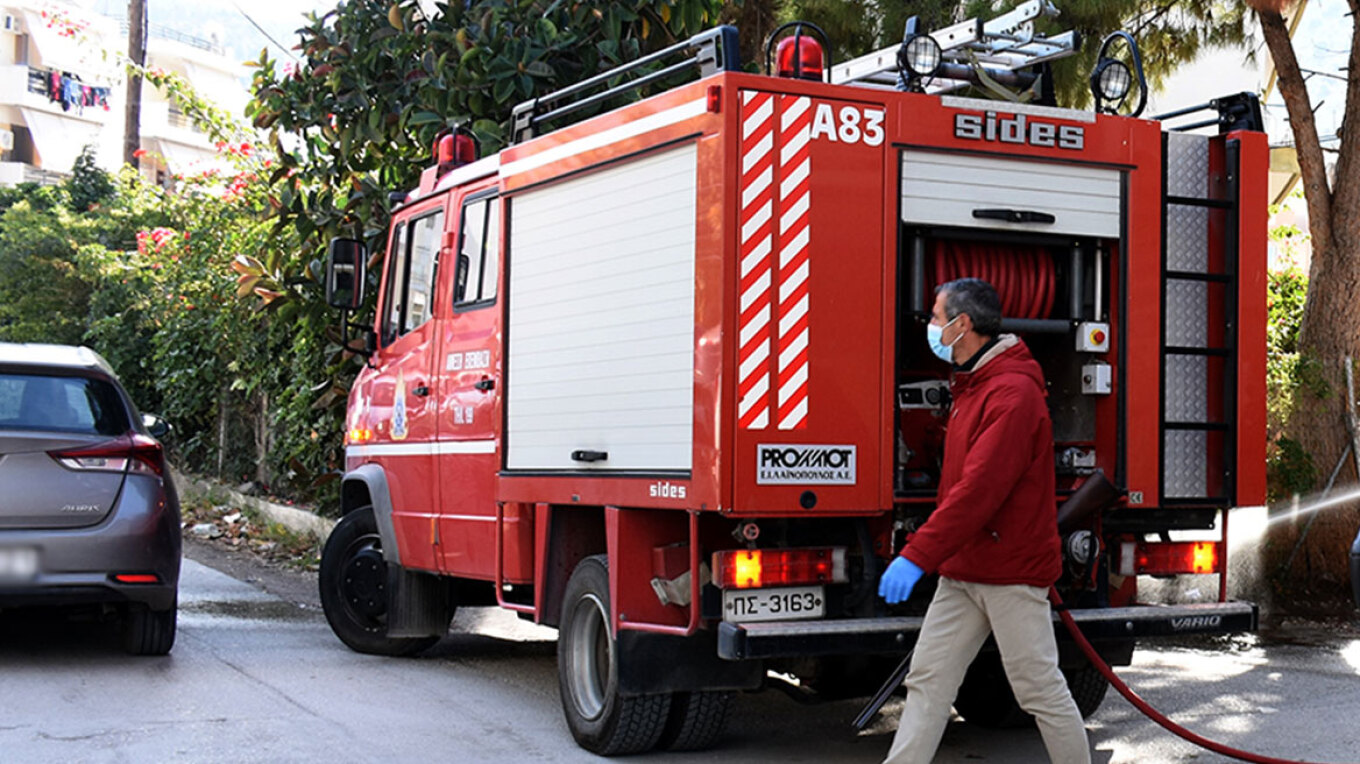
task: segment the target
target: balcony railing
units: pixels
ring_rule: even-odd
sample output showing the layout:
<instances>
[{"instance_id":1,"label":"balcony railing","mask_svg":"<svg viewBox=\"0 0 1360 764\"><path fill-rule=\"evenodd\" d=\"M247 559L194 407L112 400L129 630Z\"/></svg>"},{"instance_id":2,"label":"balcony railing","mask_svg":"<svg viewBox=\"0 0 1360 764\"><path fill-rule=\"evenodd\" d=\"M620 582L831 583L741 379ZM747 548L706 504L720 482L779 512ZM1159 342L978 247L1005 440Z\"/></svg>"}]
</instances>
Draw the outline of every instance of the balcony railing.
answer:
<instances>
[{"instance_id":1,"label":"balcony railing","mask_svg":"<svg viewBox=\"0 0 1360 764\"><path fill-rule=\"evenodd\" d=\"M69 173L62 173L40 168L25 164L23 171L23 178L24 182L36 183L42 185L59 185L71 176Z\"/></svg>"},{"instance_id":2,"label":"balcony railing","mask_svg":"<svg viewBox=\"0 0 1360 764\"><path fill-rule=\"evenodd\" d=\"M148 34L152 37L170 40L183 43L187 45L219 55L226 55L224 47L212 41L181 32L177 30L160 24L150 23L148 27ZM119 20L120 30L125 38L131 26L126 17Z\"/></svg>"}]
</instances>

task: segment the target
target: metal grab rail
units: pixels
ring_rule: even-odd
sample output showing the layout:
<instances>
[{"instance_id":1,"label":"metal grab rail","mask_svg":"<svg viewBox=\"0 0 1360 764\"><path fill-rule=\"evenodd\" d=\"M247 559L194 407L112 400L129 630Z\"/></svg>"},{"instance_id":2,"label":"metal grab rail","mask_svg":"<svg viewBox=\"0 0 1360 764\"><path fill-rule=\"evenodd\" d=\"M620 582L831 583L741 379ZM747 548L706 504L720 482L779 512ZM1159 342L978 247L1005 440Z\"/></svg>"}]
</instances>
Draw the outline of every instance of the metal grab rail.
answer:
<instances>
[{"instance_id":1,"label":"metal grab rail","mask_svg":"<svg viewBox=\"0 0 1360 764\"><path fill-rule=\"evenodd\" d=\"M513 109L511 145L533 137L535 128L544 123L587 108L681 72L692 66L698 67L702 77L718 71L735 71L740 69L737 29L731 26L720 26L561 89L520 104ZM655 62L675 55L694 52L682 61L573 101L572 97L594 89L624 75L632 73Z\"/></svg>"},{"instance_id":2,"label":"metal grab rail","mask_svg":"<svg viewBox=\"0 0 1360 764\"><path fill-rule=\"evenodd\" d=\"M1202 111L1217 110L1217 117L1167 128L1174 132L1184 132L1217 125L1221 134L1239 130L1265 131L1259 99L1255 93L1243 92L1214 99L1206 103L1187 107L1155 115L1151 119L1161 121L1173 119Z\"/></svg>"}]
</instances>

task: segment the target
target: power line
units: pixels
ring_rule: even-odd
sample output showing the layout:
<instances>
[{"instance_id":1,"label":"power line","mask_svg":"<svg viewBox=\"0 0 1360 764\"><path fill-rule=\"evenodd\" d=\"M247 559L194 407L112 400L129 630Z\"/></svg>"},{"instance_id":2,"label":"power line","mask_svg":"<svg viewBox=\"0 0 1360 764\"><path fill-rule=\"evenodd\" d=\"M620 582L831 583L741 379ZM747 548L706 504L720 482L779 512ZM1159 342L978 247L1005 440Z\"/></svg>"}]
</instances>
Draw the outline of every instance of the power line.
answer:
<instances>
[{"instance_id":1,"label":"power line","mask_svg":"<svg viewBox=\"0 0 1360 764\"><path fill-rule=\"evenodd\" d=\"M298 57L289 49L278 42L246 12L245 12L235 0L231 0L231 4L241 15L276 47L295 61L299 61Z\"/></svg>"}]
</instances>

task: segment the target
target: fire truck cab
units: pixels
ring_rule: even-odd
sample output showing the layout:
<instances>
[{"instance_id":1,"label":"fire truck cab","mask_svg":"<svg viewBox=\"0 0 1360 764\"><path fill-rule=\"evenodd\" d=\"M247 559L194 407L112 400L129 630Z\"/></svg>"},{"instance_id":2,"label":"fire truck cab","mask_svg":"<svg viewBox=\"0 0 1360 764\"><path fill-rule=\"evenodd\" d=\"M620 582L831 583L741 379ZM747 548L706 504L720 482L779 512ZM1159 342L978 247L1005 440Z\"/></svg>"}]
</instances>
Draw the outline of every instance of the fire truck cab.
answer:
<instances>
[{"instance_id":1,"label":"fire truck cab","mask_svg":"<svg viewBox=\"0 0 1360 764\"><path fill-rule=\"evenodd\" d=\"M1005 331L1020 334L1045 371L1058 484L1053 504L1067 560L1059 588L1085 632L1113 664L1128 663L1137 638L1255 629L1256 607L1226 597L1227 508L1264 502L1267 146L1252 96L1207 104L1209 135L1111 111L1140 72L1101 55L1094 112L953 95L979 78L1029 88L1047 61L1077 47L1074 35L1045 39L1032 29L1043 2L996 20L907 35L904 45L827 68L813 34L797 30L770 76L740 70L734 29L724 27L517 108L511 146L478 160L468 135L442 137L434 164L395 208L380 279L371 356L349 395L342 519L325 545L320 577L324 611L340 639L362 653L411 654L443 637L457 606L497 605L559 630L559 675L566 722L582 747L604 754L707 747L717 739L735 694L796 676L803 690L835 697L868 695L914 642L932 587L893 607L875 593L881 571L935 506L952 371L931 354L924 336L935 286L966 275L987 279L1002 296ZM983 648L955 702L966 719L991 726L1023 721L994 653ZM701 78L571 124L565 118L625 89L657 81L646 67L667 56L698 69ZM333 243L326 283L333 305L361 307L367 253L357 241ZM1139 576L1204 577L1209 602L1142 603ZM1105 681L1062 639L1064 669L1084 715L1101 704Z\"/></svg>"}]
</instances>

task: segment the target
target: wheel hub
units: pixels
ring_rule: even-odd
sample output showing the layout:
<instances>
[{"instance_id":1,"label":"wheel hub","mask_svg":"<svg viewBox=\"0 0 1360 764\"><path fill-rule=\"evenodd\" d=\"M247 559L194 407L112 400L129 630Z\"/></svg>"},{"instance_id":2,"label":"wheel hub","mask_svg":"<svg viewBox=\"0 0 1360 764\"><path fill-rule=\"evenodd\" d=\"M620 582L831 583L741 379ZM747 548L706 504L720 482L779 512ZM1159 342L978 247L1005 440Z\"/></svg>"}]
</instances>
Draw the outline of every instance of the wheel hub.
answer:
<instances>
[{"instance_id":1,"label":"wheel hub","mask_svg":"<svg viewBox=\"0 0 1360 764\"><path fill-rule=\"evenodd\" d=\"M387 607L385 588L387 575L386 566L380 550L369 548L356 553L344 566L341 584L342 594L346 602L356 613L368 618L376 618L385 614Z\"/></svg>"},{"instance_id":2,"label":"wheel hub","mask_svg":"<svg viewBox=\"0 0 1360 764\"><path fill-rule=\"evenodd\" d=\"M593 721L604 712L612 669L612 649L605 606L595 595L587 595L575 604L568 636L570 665L568 677L572 698L581 716Z\"/></svg>"}]
</instances>

